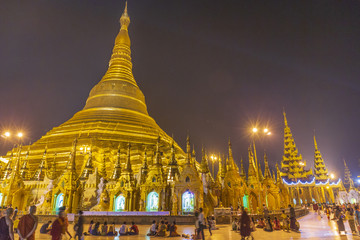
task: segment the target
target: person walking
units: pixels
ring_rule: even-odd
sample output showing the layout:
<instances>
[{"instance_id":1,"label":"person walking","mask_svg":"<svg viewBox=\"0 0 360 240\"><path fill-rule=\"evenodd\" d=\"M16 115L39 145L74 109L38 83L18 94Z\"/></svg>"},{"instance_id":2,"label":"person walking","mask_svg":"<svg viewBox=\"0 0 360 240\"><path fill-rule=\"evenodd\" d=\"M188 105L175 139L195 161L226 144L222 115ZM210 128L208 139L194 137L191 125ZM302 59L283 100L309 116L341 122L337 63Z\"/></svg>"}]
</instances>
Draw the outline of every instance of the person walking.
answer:
<instances>
[{"instance_id":1,"label":"person walking","mask_svg":"<svg viewBox=\"0 0 360 240\"><path fill-rule=\"evenodd\" d=\"M199 212L198 221L199 226L197 235L199 235L201 232L202 238L202 240L205 240L204 233L205 223L205 219L204 215L203 210L202 208L199 208Z\"/></svg>"},{"instance_id":2,"label":"person walking","mask_svg":"<svg viewBox=\"0 0 360 240\"><path fill-rule=\"evenodd\" d=\"M1 218L0 219L0 240L14 240L13 223L12 218L14 213L14 209L12 208L7 208L5 212L5 216Z\"/></svg>"},{"instance_id":3,"label":"person walking","mask_svg":"<svg viewBox=\"0 0 360 240\"><path fill-rule=\"evenodd\" d=\"M64 235L65 237L65 234L67 230L67 226L65 216L65 212L62 210L60 210L58 214L58 218L56 219L52 225L52 228L50 233L52 237L52 240L61 240Z\"/></svg>"},{"instance_id":4,"label":"person walking","mask_svg":"<svg viewBox=\"0 0 360 240\"><path fill-rule=\"evenodd\" d=\"M37 227L38 223L38 219L35 215L36 211L36 206L30 206L29 210L29 214L25 215L20 218L17 230L20 240L35 240L35 231Z\"/></svg>"},{"instance_id":5,"label":"person walking","mask_svg":"<svg viewBox=\"0 0 360 240\"><path fill-rule=\"evenodd\" d=\"M269 216L269 211L265 204L263 204L263 211L264 219L267 220Z\"/></svg>"},{"instance_id":6,"label":"person walking","mask_svg":"<svg viewBox=\"0 0 360 240\"><path fill-rule=\"evenodd\" d=\"M75 232L76 232L74 237L75 239L76 240L76 237L78 237L78 240L80 240L83 234L84 230L84 220L83 213L81 210L78 212L79 216L78 220L74 227Z\"/></svg>"},{"instance_id":7,"label":"person walking","mask_svg":"<svg viewBox=\"0 0 360 240\"><path fill-rule=\"evenodd\" d=\"M240 231L241 239L245 239L245 238L250 236L252 231L251 226L251 222L250 218L245 209L244 209L241 215L240 220Z\"/></svg>"},{"instance_id":8,"label":"person walking","mask_svg":"<svg viewBox=\"0 0 360 240\"><path fill-rule=\"evenodd\" d=\"M342 213L339 206L336 206L335 216L334 216L337 222L338 230L338 231L341 236L341 232L345 232L345 227L344 225Z\"/></svg>"}]
</instances>

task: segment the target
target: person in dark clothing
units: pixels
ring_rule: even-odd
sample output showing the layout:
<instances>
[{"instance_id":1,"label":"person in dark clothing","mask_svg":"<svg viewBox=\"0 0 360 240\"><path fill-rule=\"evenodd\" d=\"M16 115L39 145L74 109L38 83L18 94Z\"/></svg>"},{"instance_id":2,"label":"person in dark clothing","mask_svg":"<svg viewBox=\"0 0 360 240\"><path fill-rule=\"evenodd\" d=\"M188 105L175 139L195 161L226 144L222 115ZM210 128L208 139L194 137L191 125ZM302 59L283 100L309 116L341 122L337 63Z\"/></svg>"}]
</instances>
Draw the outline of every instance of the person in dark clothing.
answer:
<instances>
[{"instance_id":1,"label":"person in dark clothing","mask_svg":"<svg viewBox=\"0 0 360 240\"><path fill-rule=\"evenodd\" d=\"M293 230L297 228L296 225L296 216L294 208L290 205L289 204L290 212L290 229Z\"/></svg>"},{"instance_id":2,"label":"person in dark clothing","mask_svg":"<svg viewBox=\"0 0 360 240\"><path fill-rule=\"evenodd\" d=\"M241 239L245 239L245 238L250 236L251 234L252 229L251 228L251 221L249 216L246 211L247 210L243 210L242 215L241 213L240 224L240 231Z\"/></svg>"},{"instance_id":3,"label":"person in dark clothing","mask_svg":"<svg viewBox=\"0 0 360 240\"><path fill-rule=\"evenodd\" d=\"M42 225L40 229L40 233L42 234L46 234L50 232L51 230L50 226L52 222L53 221L48 221L48 222Z\"/></svg>"},{"instance_id":4,"label":"person in dark clothing","mask_svg":"<svg viewBox=\"0 0 360 240\"><path fill-rule=\"evenodd\" d=\"M74 238L76 240L76 237L78 237L78 240L80 240L83 234L84 228L84 221L83 212L81 211L78 212L79 216L78 221L74 227L75 233L76 231Z\"/></svg>"}]
</instances>

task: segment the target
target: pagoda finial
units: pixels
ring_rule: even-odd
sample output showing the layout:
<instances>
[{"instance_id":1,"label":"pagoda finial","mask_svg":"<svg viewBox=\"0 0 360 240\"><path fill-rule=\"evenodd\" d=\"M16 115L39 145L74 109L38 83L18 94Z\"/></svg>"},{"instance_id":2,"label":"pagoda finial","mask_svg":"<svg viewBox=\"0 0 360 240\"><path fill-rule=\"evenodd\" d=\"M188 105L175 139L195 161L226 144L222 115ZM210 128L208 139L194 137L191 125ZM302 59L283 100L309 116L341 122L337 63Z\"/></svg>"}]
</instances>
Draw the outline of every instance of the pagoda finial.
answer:
<instances>
[{"instance_id":1,"label":"pagoda finial","mask_svg":"<svg viewBox=\"0 0 360 240\"><path fill-rule=\"evenodd\" d=\"M319 149L318 148L316 139L315 134L314 132L314 142L315 150Z\"/></svg>"},{"instance_id":2,"label":"pagoda finial","mask_svg":"<svg viewBox=\"0 0 360 240\"><path fill-rule=\"evenodd\" d=\"M288 122L287 121L285 109L283 109L284 122L285 126L288 126Z\"/></svg>"},{"instance_id":3,"label":"pagoda finial","mask_svg":"<svg viewBox=\"0 0 360 240\"><path fill-rule=\"evenodd\" d=\"M130 23L130 18L127 11L127 2L126 0L125 5L124 11L120 19L121 29L123 29L127 30L128 27Z\"/></svg>"},{"instance_id":4,"label":"pagoda finial","mask_svg":"<svg viewBox=\"0 0 360 240\"><path fill-rule=\"evenodd\" d=\"M268 163L267 156L266 152L264 152L264 162L265 166L264 175L265 178L271 178L271 174Z\"/></svg>"}]
</instances>

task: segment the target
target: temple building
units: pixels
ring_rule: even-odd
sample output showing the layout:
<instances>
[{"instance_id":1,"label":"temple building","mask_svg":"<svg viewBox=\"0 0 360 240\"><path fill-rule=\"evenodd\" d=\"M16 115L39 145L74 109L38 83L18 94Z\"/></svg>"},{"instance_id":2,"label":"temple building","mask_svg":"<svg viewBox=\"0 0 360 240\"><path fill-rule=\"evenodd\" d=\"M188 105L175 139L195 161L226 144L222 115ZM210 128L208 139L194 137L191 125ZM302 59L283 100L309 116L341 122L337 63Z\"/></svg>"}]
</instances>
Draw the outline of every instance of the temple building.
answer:
<instances>
[{"instance_id":1,"label":"temple building","mask_svg":"<svg viewBox=\"0 0 360 240\"><path fill-rule=\"evenodd\" d=\"M284 153L281 165L281 176L284 183L287 187L289 191L291 203L295 205L317 202L320 203L335 203L335 199L336 195L343 187L341 179L332 179L329 175L323 159L319 150L316 140L314 135L314 144L315 148L314 155L314 172L310 169L306 171L306 163L303 159L297 148L286 117L286 113L284 111L284 122L285 126L284 131Z\"/></svg>"},{"instance_id":2,"label":"temple building","mask_svg":"<svg viewBox=\"0 0 360 240\"><path fill-rule=\"evenodd\" d=\"M39 214L53 214L61 207L65 206L68 212L74 213L79 210L92 211L142 211L153 212L166 211L174 215L182 215L193 214L196 209L203 207L206 214L212 214L214 208L231 207L235 209L243 206L253 213L261 212L265 204L270 210L285 208L290 204L297 205L314 202L334 202L336 194L342 186L341 180L330 179L328 172L315 140L314 171L306 169L306 163L297 149L284 112L285 129L284 134L284 154L281 164L281 171L276 164L276 174L270 170L269 161L276 161L265 154L261 162L258 158L254 142L248 149L248 169L245 169L241 158L240 170L233 155L232 145L229 139L227 156L219 156L219 170L216 176L212 175L209 169L209 159L203 147L200 164L196 159L193 147L191 152L190 136L187 137L185 153L176 142L162 130L148 113L144 95L138 86L132 72L131 43L128 31L130 19L126 7L120 19L120 31L116 37L108 69L100 82L93 87L83 109L78 112L69 120L48 132L36 142L27 146L17 145L2 158L8 162L0 171L0 206L12 205L21 211L33 204L37 205ZM265 166L263 171L260 162Z\"/></svg>"}]
</instances>

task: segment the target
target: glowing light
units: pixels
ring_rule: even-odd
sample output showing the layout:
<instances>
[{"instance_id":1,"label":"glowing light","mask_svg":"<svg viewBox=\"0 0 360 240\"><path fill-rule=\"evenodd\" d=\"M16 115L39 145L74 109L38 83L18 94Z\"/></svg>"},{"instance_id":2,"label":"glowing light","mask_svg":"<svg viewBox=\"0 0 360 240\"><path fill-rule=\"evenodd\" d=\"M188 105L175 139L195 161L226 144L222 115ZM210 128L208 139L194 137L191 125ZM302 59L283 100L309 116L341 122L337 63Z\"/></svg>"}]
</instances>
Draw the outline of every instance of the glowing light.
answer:
<instances>
[{"instance_id":1,"label":"glowing light","mask_svg":"<svg viewBox=\"0 0 360 240\"><path fill-rule=\"evenodd\" d=\"M11 133L7 131L7 132L4 133L5 138L6 137L10 137L11 135Z\"/></svg>"},{"instance_id":2,"label":"glowing light","mask_svg":"<svg viewBox=\"0 0 360 240\"><path fill-rule=\"evenodd\" d=\"M335 177L335 176L332 172L330 175L331 180L332 179L336 178Z\"/></svg>"},{"instance_id":3,"label":"glowing light","mask_svg":"<svg viewBox=\"0 0 360 240\"><path fill-rule=\"evenodd\" d=\"M213 162L217 160L217 157L213 155L211 155L210 158L211 158Z\"/></svg>"},{"instance_id":4,"label":"glowing light","mask_svg":"<svg viewBox=\"0 0 360 240\"><path fill-rule=\"evenodd\" d=\"M80 149L82 152L84 148L82 147L80 147Z\"/></svg>"},{"instance_id":5,"label":"glowing light","mask_svg":"<svg viewBox=\"0 0 360 240\"><path fill-rule=\"evenodd\" d=\"M87 151L90 151L90 147L89 148L88 146Z\"/></svg>"},{"instance_id":6,"label":"glowing light","mask_svg":"<svg viewBox=\"0 0 360 240\"><path fill-rule=\"evenodd\" d=\"M271 132L267 132L266 136L267 135L271 135Z\"/></svg>"},{"instance_id":7,"label":"glowing light","mask_svg":"<svg viewBox=\"0 0 360 240\"><path fill-rule=\"evenodd\" d=\"M298 163L302 166L306 165L303 163L305 162L303 162Z\"/></svg>"},{"instance_id":8,"label":"glowing light","mask_svg":"<svg viewBox=\"0 0 360 240\"><path fill-rule=\"evenodd\" d=\"M357 183L360 183L360 179L356 180L359 182Z\"/></svg>"},{"instance_id":9,"label":"glowing light","mask_svg":"<svg viewBox=\"0 0 360 240\"><path fill-rule=\"evenodd\" d=\"M269 131L266 127L264 130L264 133L268 133Z\"/></svg>"},{"instance_id":10,"label":"glowing light","mask_svg":"<svg viewBox=\"0 0 360 240\"><path fill-rule=\"evenodd\" d=\"M20 138L23 137L23 133L22 132L18 132L17 136Z\"/></svg>"},{"instance_id":11,"label":"glowing light","mask_svg":"<svg viewBox=\"0 0 360 240\"><path fill-rule=\"evenodd\" d=\"M253 134L254 133L258 132L258 130L255 126L252 130Z\"/></svg>"}]
</instances>

